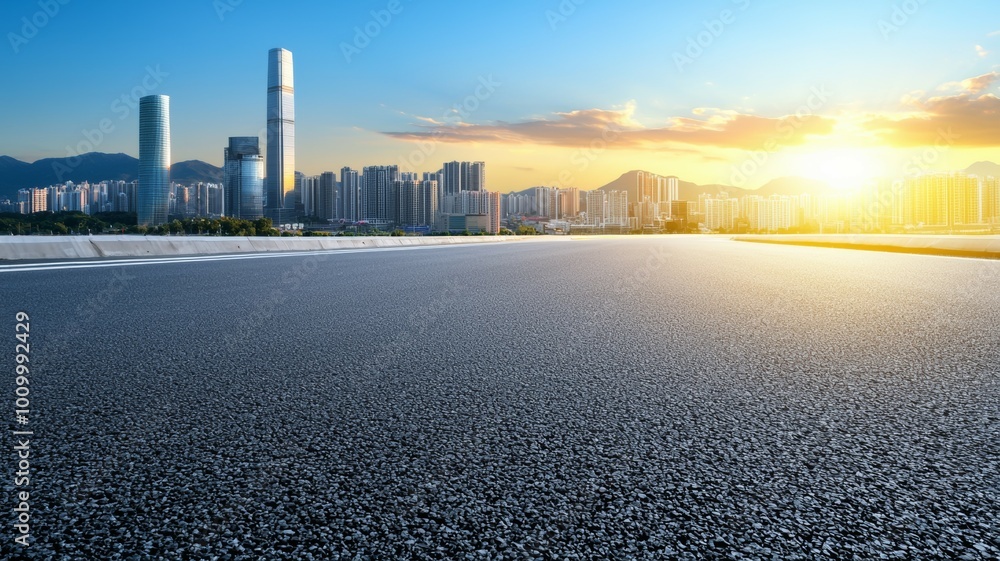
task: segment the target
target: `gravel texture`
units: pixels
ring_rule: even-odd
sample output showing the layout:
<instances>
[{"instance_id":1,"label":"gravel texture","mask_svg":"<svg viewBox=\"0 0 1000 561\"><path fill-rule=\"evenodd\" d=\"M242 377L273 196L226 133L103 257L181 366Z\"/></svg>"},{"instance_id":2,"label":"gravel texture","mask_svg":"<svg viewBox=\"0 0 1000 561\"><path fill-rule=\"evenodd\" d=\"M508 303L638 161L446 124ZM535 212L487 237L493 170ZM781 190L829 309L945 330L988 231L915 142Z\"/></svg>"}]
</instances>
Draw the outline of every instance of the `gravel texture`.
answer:
<instances>
[{"instance_id":1,"label":"gravel texture","mask_svg":"<svg viewBox=\"0 0 1000 561\"><path fill-rule=\"evenodd\" d=\"M735 243L719 238L665 237L418 250L3 274L3 315L25 309L32 317L32 546L15 546L8 521L0 557L36 559L932 559L980 560L1000 558L1000 262ZM12 477L4 477L5 505L13 502Z\"/></svg>"}]
</instances>

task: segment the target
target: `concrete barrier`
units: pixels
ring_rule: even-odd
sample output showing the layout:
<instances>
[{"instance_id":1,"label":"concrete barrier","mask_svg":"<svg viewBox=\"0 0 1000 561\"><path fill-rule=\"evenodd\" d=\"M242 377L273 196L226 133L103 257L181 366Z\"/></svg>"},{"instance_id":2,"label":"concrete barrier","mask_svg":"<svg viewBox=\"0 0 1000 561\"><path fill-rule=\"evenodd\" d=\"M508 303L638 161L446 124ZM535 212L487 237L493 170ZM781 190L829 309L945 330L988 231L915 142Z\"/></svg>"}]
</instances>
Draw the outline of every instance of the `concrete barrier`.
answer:
<instances>
[{"instance_id":1,"label":"concrete barrier","mask_svg":"<svg viewBox=\"0 0 1000 561\"><path fill-rule=\"evenodd\" d=\"M514 242L548 239L553 237L485 236L398 237L247 237L97 235L93 236L0 236L0 260L66 260L111 257L116 258L281 252L454 245Z\"/></svg>"},{"instance_id":2,"label":"concrete barrier","mask_svg":"<svg viewBox=\"0 0 1000 561\"><path fill-rule=\"evenodd\" d=\"M762 243L795 245L890 252L1000 259L1000 236L949 236L927 235L893 235L863 234L851 235L830 234L826 235L747 235L733 237L735 241Z\"/></svg>"}]
</instances>

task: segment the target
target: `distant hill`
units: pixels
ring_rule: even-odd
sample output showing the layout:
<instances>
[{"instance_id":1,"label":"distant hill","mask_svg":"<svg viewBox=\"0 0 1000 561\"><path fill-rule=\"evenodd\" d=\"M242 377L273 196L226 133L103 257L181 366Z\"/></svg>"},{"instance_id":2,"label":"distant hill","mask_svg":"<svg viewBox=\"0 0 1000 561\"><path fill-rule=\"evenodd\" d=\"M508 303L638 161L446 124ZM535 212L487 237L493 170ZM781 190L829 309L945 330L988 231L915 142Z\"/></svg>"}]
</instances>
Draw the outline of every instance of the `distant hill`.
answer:
<instances>
[{"instance_id":1,"label":"distant hill","mask_svg":"<svg viewBox=\"0 0 1000 561\"><path fill-rule=\"evenodd\" d=\"M830 186L822 181L799 177L785 177L776 179L757 189L747 189L726 185L715 184L701 185L679 179L679 196L680 200L694 201L702 194L720 194L725 193L729 196L737 198L747 195L758 195L762 196L781 195L821 194L832 190ZM609 183L596 189L604 192L617 191L628 191L628 201L633 202L638 201L638 174L643 172L639 170L631 170ZM585 205L586 197L586 191L580 191L581 205ZM531 194L533 187L513 193L516 194Z\"/></svg>"},{"instance_id":2,"label":"distant hill","mask_svg":"<svg viewBox=\"0 0 1000 561\"><path fill-rule=\"evenodd\" d=\"M780 195L818 194L829 191L830 187L825 182L799 177L786 177L776 179L757 189L747 189L731 186L714 184L708 185L700 185L687 181L679 180L679 196L681 200L697 200L698 196L705 193L715 194L726 193L732 197L739 197L750 194L763 196ZM638 201L638 183L637 179L640 171L634 170L624 174L617 179L597 190L604 191L623 190L628 192L629 201Z\"/></svg>"},{"instance_id":3,"label":"distant hill","mask_svg":"<svg viewBox=\"0 0 1000 561\"><path fill-rule=\"evenodd\" d=\"M970 166L964 171L968 174L982 177L1000 177L1000 165L993 162L981 161Z\"/></svg>"},{"instance_id":4,"label":"distant hill","mask_svg":"<svg viewBox=\"0 0 1000 561\"><path fill-rule=\"evenodd\" d=\"M117 180L132 181L138 177L138 159L126 154L109 154L93 152L74 158L45 158L29 164L7 156L0 156L0 198L15 198L18 190L23 188L42 187L71 181L75 183ZM221 183L223 173L221 168L196 160L175 163L171 167L172 180L182 183L209 182Z\"/></svg>"},{"instance_id":5,"label":"distant hill","mask_svg":"<svg viewBox=\"0 0 1000 561\"><path fill-rule=\"evenodd\" d=\"M171 166L171 181L186 184L202 182L209 183L222 183L224 174L223 169L199 160L190 160L176 163Z\"/></svg>"},{"instance_id":6,"label":"distant hill","mask_svg":"<svg viewBox=\"0 0 1000 561\"><path fill-rule=\"evenodd\" d=\"M6 156L0 157L0 198L15 197L17 189L36 187L42 187L67 181L82 182L109 179L123 179L134 178L138 169L138 160L125 154L88 153L75 158L45 158L29 164Z\"/></svg>"}]
</instances>

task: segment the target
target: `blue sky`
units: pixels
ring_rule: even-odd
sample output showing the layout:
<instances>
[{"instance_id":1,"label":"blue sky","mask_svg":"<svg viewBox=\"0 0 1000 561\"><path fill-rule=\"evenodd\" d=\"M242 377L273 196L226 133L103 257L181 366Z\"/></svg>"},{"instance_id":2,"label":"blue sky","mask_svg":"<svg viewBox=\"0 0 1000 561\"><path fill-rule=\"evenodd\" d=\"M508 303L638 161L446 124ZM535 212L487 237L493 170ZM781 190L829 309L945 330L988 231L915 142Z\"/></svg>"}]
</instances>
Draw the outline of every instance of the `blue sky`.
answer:
<instances>
[{"instance_id":1,"label":"blue sky","mask_svg":"<svg viewBox=\"0 0 1000 561\"><path fill-rule=\"evenodd\" d=\"M824 179L850 181L845 172L893 174L900 163L934 143L919 127L927 120L954 123L967 134L932 163L937 167L964 167L997 151L984 132L967 127L991 115L1000 38L1000 6L995 2L942 0L807 2L784 0L713 0L700 3L578 0L435 2L416 0L347 2L236 0L180 0L172 2L7 0L0 7L5 42L0 52L7 87L0 89L0 152L27 161L72 153L105 118L114 126L96 145L98 151L137 154L137 114L114 101L146 83L152 92L171 95L173 160L201 159L219 166L226 137L257 133L264 127L267 50L279 46L292 50L295 60L297 168L311 175L349 165L396 164L424 172L452 159L487 160L491 188L503 191L540 184L597 187L627 170L640 168L702 182L726 182L774 135L784 142L757 164L744 167L750 187L781 175L812 173ZM448 109L467 100L474 110L447 118ZM819 87L825 100L801 112ZM33 37L21 18L44 23ZM483 80L494 85L491 92L472 99ZM357 28L378 33L356 42ZM59 7L54 17L42 11L50 3ZM789 139L773 131L796 129ZM962 87L963 81L979 77L974 87ZM150 67L162 82L147 76ZM344 44L356 49L345 57Z\"/></svg>"}]
</instances>

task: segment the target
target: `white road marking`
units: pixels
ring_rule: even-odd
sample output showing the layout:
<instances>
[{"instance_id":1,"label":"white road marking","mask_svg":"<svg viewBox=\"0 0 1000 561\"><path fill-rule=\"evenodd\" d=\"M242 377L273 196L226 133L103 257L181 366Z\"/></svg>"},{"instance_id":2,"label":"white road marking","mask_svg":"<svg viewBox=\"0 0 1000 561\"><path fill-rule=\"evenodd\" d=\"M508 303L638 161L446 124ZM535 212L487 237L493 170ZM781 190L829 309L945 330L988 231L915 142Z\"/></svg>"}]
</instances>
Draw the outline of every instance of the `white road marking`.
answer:
<instances>
[{"instance_id":1,"label":"white road marking","mask_svg":"<svg viewBox=\"0 0 1000 561\"><path fill-rule=\"evenodd\" d=\"M120 259L108 261L90 261L58 262L0 265L0 273L64 270L166 264L212 262L221 261L328 255L378 252L453 248L479 244L457 244L450 245L349 249L261 253L231 254L196 256L151 258Z\"/></svg>"}]
</instances>

